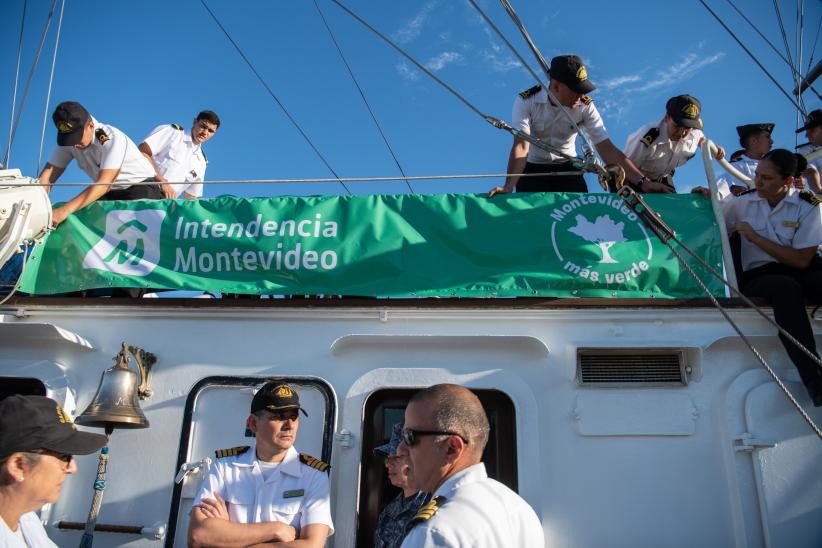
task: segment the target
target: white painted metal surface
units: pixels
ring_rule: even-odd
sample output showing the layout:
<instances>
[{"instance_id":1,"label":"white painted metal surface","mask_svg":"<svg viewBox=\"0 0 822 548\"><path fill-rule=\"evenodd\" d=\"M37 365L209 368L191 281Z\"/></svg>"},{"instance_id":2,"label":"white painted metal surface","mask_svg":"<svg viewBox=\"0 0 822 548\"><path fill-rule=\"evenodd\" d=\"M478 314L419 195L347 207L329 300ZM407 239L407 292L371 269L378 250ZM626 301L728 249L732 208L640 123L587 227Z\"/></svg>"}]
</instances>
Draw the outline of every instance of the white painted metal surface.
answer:
<instances>
[{"instance_id":1,"label":"white painted metal surface","mask_svg":"<svg viewBox=\"0 0 822 548\"><path fill-rule=\"evenodd\" d=\"M602 546L733 547L782 546L799 537L809 547L822 521L822 489L810 485L822 476L820 445L776 393L759 402L750 392L774 389L747 350L714 310L693 308L490 309L467 300L465 309L423 308L423 300L405 308L172 308L157 300L136 307L34 305L7 310L0 323L0 341L4 330L49 323L88 341L88 345L16 344L0 351L0 375L64 379L62 400L72 393L79 411L89 403L103 369L109 366L123 339L158 355L152 378L153 397L141 403L152 426L146 430L116 431L112 437L108 484L99 522L149 527L170 521L172 496L185 420L185 404L196 384L206 377L298 377L330 385L336 409L332 453L332 507L337 531L328 544L338 548L355 546L366 401L378 391L448 382L502 391L514 401L519 492L541 515L549 546L574 547ZM685 352L694 369L687 386L647 389L578 387L576 376L578 348L675 348ZM198 462L215 448L247 444L242 425L252 393L246 388L204 388L194 407L191 443L182 460ZM80 457L80 471L66 482L62 497L48 515L48 531L60 546L78 545L80 532L55 530L58 520L83 521L91 498L96 456ZM749 310L732 313L783 378L795 379L795 372L771 327ZM319 454L323 397L306 394L310 416L303 424L298 439L299 450ZM164 542L142 537L98 532L94 546L160 546ZM777 447L738 451L744 433L778 441ZM802 405L811 406L800 384L790 383ZM191 495L193 476L185 480L183 506ZM184 523L179 522L174 539L184 539Z\"/></svg>"}]
</instances>

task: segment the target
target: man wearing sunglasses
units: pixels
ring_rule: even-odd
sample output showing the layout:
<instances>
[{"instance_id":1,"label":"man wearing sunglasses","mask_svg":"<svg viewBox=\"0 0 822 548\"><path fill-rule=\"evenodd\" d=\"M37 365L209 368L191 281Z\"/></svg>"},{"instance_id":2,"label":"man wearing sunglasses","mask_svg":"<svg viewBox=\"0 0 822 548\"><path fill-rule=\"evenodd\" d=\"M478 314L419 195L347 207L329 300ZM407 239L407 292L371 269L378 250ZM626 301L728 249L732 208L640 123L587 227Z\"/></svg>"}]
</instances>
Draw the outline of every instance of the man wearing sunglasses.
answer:
<instances>
[{"instance_id":1,"label":"man wearing sunglasses","mask_svg":"<svg viewBox=\"0 0 822 548\"><path fill-rule=\"evenodd\" d=\"M642 126L627 138L625 150L626 155L646 176L629 184L638 191L648 193L676 193L672 179L675 169L683 165L694 156L704 140L703 122L700 118L701 112L701 104L697 99L689 95L679 95L669 99L666 104L666 114L661 121ZM724 155L724 149L720 149L716 157L722 159Z\"/></svg>"},{"instance_id":2,"label":"man wearing sunglasses","mask_svg":"<svg viewBox=\"0 0 822 548\"><path fill-rule=\"evenodd\" d=\"M330 509L328 465L311 456L299 453L293 448L299 425L299 412L308 415L300 405L298 393L286 384L270 382L262 387L253 398L246 426L255 434L256 444L216 451L216 459L200 487L193 504L188 534L189 546L243 547L260 544L265 546L287 541L289 546L321 548L333 530Z\"/></svg>"},{"instance_id":3,"label":"man wearing sunglasses","mask_svg":"<svg viewBox=\"0 0 822 548\"><path fill-rule=\"evenodd\" d=\"M544 535L541 523L535 512L519 495L502 484L488 477L481 457L489 436L489 422L479 399L469 390L453 384L440 384L424 389L413 396L406 409L402 441L396 453L405 457L409 465L409 483L418 490L433 493L431 501L422 507L408 525L408 532L402 544L402 548L413 548L429 546L487 548L495 547L544 548Z\"/></svg>"}]
</instances>

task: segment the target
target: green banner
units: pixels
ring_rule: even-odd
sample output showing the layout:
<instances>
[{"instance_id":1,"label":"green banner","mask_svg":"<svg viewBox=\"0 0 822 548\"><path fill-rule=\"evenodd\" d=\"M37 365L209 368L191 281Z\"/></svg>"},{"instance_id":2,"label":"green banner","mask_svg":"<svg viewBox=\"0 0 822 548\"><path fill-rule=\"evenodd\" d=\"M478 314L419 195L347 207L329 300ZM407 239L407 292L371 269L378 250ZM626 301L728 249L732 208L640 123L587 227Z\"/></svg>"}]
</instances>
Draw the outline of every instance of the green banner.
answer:
<instances>
[{"instance_id":1,"label":"green banner","mask_svg":"<svg viewBox=\"0 0 822 548\"><path fill-rule=\"evenodd\" d=\"M704 295L671 253L614 194L545 193L504 195L489 199L480 195L388 195L255 198L220 197L206 200L97 202L72 215L37 248L29 259L20 290L35 294L52 294L93 288L130 287L197 290L255 294L316 294L382 296L512 297L516 296L688 298ZM720 236L708 201L697 195L653 195L645 197L690 248L715 268L721 269ZM722 285L696 268L715 295L723 295Z\"/></svg>"}]
</instances>

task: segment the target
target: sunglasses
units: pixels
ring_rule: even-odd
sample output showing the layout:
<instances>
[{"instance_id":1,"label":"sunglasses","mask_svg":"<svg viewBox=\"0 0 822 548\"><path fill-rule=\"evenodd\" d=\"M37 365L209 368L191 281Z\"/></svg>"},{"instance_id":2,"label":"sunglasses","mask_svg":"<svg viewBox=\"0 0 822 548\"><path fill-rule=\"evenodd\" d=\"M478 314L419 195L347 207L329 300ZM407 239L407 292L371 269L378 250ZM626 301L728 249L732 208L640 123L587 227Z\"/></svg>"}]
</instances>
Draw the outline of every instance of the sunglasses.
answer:
<instances>
[{"instance_id":1,"label":"sunglasses","mask_svg":"<svg viewBox=\"0 0 822 548\"><path fill-rule=\"evenodd\" d=\"M69 454L61 453L43 449L38 450L30 451L30 453L41 455L46 455L54 457L63 462L66 467L70 465L74 457L73 455Z\"/></svg>"},{"instance_id":2,"label":"sunglasses","mask_svg":"<svg viewBox=\"0 0 822 548\"><path fill-rule=\"evenodd\" d=\"M466 445L468 442L462 435L455 432L443 431L437 431L419 430L408 428L404 428L402 431L402 440L406 446L411 447L417 443L419 437L424 436L446 435L453 436L458 436Z\"/></svg>"}]
</instances>

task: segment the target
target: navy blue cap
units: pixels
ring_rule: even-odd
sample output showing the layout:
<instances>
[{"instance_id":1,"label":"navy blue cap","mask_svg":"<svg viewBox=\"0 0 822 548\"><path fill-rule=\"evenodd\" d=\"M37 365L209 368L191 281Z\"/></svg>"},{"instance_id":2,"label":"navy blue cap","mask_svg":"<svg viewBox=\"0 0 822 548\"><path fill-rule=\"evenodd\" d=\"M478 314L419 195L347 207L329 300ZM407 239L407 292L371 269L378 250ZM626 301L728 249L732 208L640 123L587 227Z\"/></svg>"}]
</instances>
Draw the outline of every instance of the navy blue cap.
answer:
<instances>
[{"instance_id":1,"label":"navy blue cap","mask_svg":"<svg viewBox=\"0 0 822 548\"><path fill-rule=\"evenodd\" d=\"M401 443L402 437L403 423L401 422L393 425L391 438L388 443L376 447L373 451L375 455L387 457L395 454L400 443Z\"/></svg>"}]
</instances>

